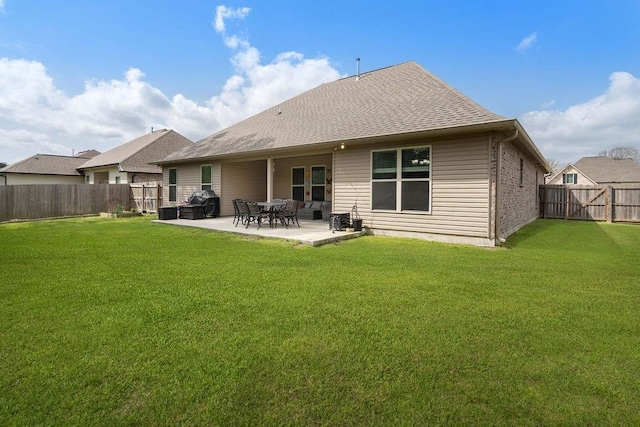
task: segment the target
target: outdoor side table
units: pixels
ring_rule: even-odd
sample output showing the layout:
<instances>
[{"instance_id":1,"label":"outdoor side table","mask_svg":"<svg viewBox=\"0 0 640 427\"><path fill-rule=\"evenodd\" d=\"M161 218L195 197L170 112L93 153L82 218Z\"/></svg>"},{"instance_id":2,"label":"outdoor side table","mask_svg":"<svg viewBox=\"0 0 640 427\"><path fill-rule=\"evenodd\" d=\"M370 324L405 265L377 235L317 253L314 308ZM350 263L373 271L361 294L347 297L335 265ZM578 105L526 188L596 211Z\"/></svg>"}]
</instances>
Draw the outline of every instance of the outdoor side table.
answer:
<instances>
[{"instance_id":1,"label":"outdoor side table","mask_svg":"<svg viewBox=\"0 0 640 427\"><path fill-rule=\"evenodd\" d=\"M192 219L190 220L203 219L204 217L204 205L182 205L178 207L180 213L179 215L180 219Z\"/></svg>"},{"instance_id":2,"label":"outdoor side table","mask_svg":"<svg viewBox=\"0 0 640 427\"><path fill-rule=\"evenodd\" d=\"M158 208L158 219L161 220L168 220L177 219L178 216L177 211L177 207L175 206L164 206Z\"/></svg>"}]
</instances>

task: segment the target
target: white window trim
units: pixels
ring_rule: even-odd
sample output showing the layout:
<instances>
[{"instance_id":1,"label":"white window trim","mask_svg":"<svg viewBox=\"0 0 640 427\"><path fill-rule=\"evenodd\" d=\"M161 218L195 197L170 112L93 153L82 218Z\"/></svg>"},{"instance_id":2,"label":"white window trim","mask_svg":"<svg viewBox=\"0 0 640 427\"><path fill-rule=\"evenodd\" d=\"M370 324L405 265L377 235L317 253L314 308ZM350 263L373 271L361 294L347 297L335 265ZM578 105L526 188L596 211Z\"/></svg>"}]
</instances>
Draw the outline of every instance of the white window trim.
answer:
<instances>
[{"instance_id":1,"label":"white window trim","mask_svg":"<svg viewBox=\"0 0 640 427\"><path fill-rule=\"evenodd\" d=\"M291 169L290 177L291 191L291 196L293 199L293 191L294 187L297 188L302 188L303 190L303 199L306 199L306 191L305 187L306 177L306 167L301 165L302 166L292 166ZM293 181L293 174L295 169L302 169L303 171L303 180L302 184L294 184Z\"/></svg>"},{"instance_id":2,"label":"white window trim","mask_svg":"<svg viewBox=\"0 0 640 427\"><path fill-rule=\"evenodd\" d=\"M373 201L373 182L396 182L396 210L380 209L374 209L372 204L371 206L372 212L378 212L415 215L431 215L433 206L433 192L432 188L433 182L433 154L432 145L420 145L404 146L381 149L371 150L370 155L369 171L370 193L370 200ZM402 178L402 150L411 149L417 148L429 148L429 178ZM411 181L420 182L425 181L429 181L429 209L425 211L411 210L402 211L402 182L409 182ZM397 153L397 175L395 179L373 179L373 153L378 152L393 151L394 149Z\"/></svg>"},{"instance_id":3,"label":"white window trim","mask_svg":"<svg viewBox=\"0 0 640 427\"><path fill-rule=\"evenodd\" d=\"M168 196L169 202L177 202L178 200L177 188L178 182L178 167L168 168L168 174L167 178L168 180L168 186L169 192ZM176 183L175 184L171 184L170 175L171 177L171 170L175 170ZM171 188L175 186L175 200L171 200Z\"/></svg>"},{"instance_id":4,"label":"white window trim","mask_svg":"<svg viewBox=\"0 0 640 427\"><path fill-rule=\"evenodd\" d=\"M201 181L200 188L202 191L204 185L208 185L212 191L213 187L213 169L212 164L202 164L200 167L200 175ZM205 166L210 168L210 177L211 181L207 183L208 182L202 182L202 170Z\"/></svg>"},{"instance_id":5,"label":"white window trim","mask_svg":"<svg viewBox=\"0 0 640 427\"><path fill-rule=\"evenodd\" d=\"M309 181L310 185L310 196L312 199L313 193L313 187L318 187L322 186L323 188L323 201L327 199L326 188L327 166L323 164L324 165L312 165L310 169L310 177ZM313 169L316 168L324 168L324 177L325 175L324 182L321 184L314 184L313 181Z\"/></svg>"},{"instance_id":6,"label":"white window trim","mask_svg":"<svg viewBox=\"0 0 640 427\"><path fill-rule=\"evenodd\" d=\"M577 173L564 173L563 176L563 184L566 185L575 185L577 180ZM572 182L567 182L567 178L568 176L572 176Z\"/></svg>"}]
</instances>

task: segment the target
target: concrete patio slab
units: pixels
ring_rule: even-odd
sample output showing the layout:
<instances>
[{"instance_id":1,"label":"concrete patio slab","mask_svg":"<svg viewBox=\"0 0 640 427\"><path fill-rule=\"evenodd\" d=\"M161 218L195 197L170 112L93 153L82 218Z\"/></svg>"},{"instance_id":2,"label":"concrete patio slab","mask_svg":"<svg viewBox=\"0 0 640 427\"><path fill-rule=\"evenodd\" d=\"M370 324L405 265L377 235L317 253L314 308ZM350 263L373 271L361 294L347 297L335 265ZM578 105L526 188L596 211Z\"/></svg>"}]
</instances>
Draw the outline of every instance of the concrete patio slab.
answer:
<instances>
[{"instance_id":1,"label":"concrete patio slab","mask_svg":"<svg viewBox=\"0 0 640 427\"><path fill-rule=\"evenodd\" d=\"M368 233L365 230L356 232L352 231L337 231L329 230L328 222L317 220L308 221L300 220L300 225L299 229L296 225L290 225L286 228L279 224L276 228L271 228L267 224L258 229L256 224L250 224L247 229L241 223L236 227L233 223L233 217L223 217L219 218L209 218L196 220L182 219L160 220L152 220L152 222L178 226L193 227L246 235L258 236L268 238L276 238L289 240L313 246L318 246L326 244L359 237Z\"/></svg>"}]
</instances>

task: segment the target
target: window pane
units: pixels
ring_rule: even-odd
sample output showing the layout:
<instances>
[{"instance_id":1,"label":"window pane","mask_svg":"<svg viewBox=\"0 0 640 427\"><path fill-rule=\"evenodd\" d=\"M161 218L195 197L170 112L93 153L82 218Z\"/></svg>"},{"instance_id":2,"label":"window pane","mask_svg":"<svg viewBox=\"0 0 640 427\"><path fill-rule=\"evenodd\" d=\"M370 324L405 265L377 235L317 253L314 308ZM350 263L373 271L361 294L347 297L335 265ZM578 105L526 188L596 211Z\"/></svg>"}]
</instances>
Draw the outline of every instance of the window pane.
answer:
<instances>
[{"instance_id":1,"label":"window pane","mask_svg":"<svg viewBox=\"0 0 640 427\"><path fill-rule=\"evenodd\" d=\"M408 210L429 211L429 181L406 181L402 183L402 205L401 209L404 211Z\"/></svg>"},{"instance_id":2,"label":"window pane","mask_svg":"<svg viewBox=\"0 0 640 427\"><path fill-rule=\"evenodd\" d=\"M202 178L201 182L204 183L212 183L212 177L211 179L212 172L211 167L210 165L206 165L201 167L201 174Z\"/></svg>"},{"instance_id":3,"label":"window pane","mask_svg":"<svg viewBox=\"0 0 640 427\"><path fill-rule=\"evenodd\" d=\"M176 201L177 199L177 187L175 186L170 186L169 189L169 201Z\"/></svg>"},{"instance_id":4,"label":"window pane","mask_svg":"<svg viewBox=\"0 0 640 427\"><path fill-rule=\"evenodd\" d=\"M292 198L295 200L300 201L304 201L304 187L293 187L292 192Z\"/></svg>"},{"instance_id":5,"label":"window pane","mask_svg":"<svg viewBox=\"0 0 640 427\"><path fill-rule=\"evenodd\" d=\"M391 151L373 152L372 163L372 179L395 179L397 175L397 150Z\"/></svg>"},{"instance_id":6,"label":"window pane","mask_svg":"<svg viewBox=\"0 0 640 427\"><path fill-rule=\"evenodd\" d=\"M169 169L169 184L177 184L177 169L173 168L175 169Z\"/></svg>"},{"instance_id":7,"label":"window pane","mask_svg":"<svg viewBox=\"0 0 640 427\"><path fill-rule=\"evenodd\" d=\"M292 185L304 185L304 177L305 169L303 168L293 168L292 173Z\"/></svg>"},{"instance_id":8,"label":"window pane","mask_svg":"<svg viewBox=\"0 0 640 427\"><path fill-rule=\"evenodd\" d=\"M312 167L312 184L320 184L324 185L325 183L325 168L323 167Z\"/></svg>"},{"instance_id":9,"label":"window pane","mask_svg":"<svg viewBox=\"0 0 640 427\"><path fill-rule=\"evenodd\" d=\"M315 201L324 201L325 186L312 186L311 190L312 196L312 200Z\"/></svg>"},{"instance_id":10,"label":"window pane","mask_svg":"<svg viewBox=\"0 0 640 427\"><path fill-rule=\"evenodd\" d=\"M372 209L396 210L396 182L372 182Z\"/></svg>"},{"instance_id":11,"label":"window pane","mask_svg":"<svg viewBox=\"0 0 640 427\"><path fill-rule=\"evenodd\" d=\"M428 146L422 148L406 149L402 150L402 178L429 178L430 174L430 155Z\"/></svg>"},{"instance_id":12,"label":"window pane","mask_svg":"<svg viewBox=\"0 0 640 427\"><path fill-rule=\"evenodd\" d=\"M212 189L212 185L210 184L204 184L201 186L201 190L210 190Z\"/></svg>"}]
</instances>

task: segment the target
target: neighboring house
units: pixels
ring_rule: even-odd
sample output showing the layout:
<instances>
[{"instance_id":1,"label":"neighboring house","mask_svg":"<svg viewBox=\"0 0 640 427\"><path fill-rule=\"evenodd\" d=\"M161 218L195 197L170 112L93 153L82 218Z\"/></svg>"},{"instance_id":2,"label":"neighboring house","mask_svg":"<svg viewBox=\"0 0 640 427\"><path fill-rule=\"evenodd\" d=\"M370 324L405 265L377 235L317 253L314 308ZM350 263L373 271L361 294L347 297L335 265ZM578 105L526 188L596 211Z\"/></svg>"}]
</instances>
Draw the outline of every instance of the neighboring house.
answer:
<instances>
[{"instance_id":1,"label":"neighboring house","mask_svg":"<svg viewBox=\"0 0 640 427\"><path fill-rule=\"evenodd\" d=\"M74 156L66 156L46 154L37 154L26 159L0 169L0 185L39 184L81 184L85 182L84 174L78 170L79 166L85 163L90 159L100 154L97 150L90 150L81 152Z\"/></svg>"},{"instance_id":2,"label":"neighboring house","mask_svg":"<svg viewBox=\"0 0 640 427\"><path fill-rule=\"evenodd\" d=\"M519 122L490 112L427 71L414 61L401 64L345 78L319 86L216 133L163 159L163 200L173 203L186 199L195 190L210 187L221 197L221 215L233 215L232 199L237 198L260 200L292 197L298 200L331 200L334 212L352 212L355 206L364 226L376 234L397 235L492 246L538 217L538 187L550 171L548 164Z\"/></svg>"},{"instance_id":3,"label":"neighboring house","mask_svg":"<svg viewBox=\"0 0 640 427\"><path fill-rule=\"evenodd\" d=\"M163 158L169 154L183 148L193 145L191 141L173 130L161 129L142 136L99 155L83 163L79 168L86 177L86 183L97 184L105 183L116 184L121 183L162 182L162 167L149 163Z\"/></svg>"},{"instance_id":4,"label":"neighboring house","mask_svg":"<svg viewBox=\"0 0 640 427\"><path fill-rule=\"evenodd\" d=\"M575 163L567 165L558 172L547 179L547 184L552 185L582 185L587 186L600 185L618 187L640 187L640 164L630 159L622 159L606 157L583 157Z\"/></svg>"}]
</instances>

